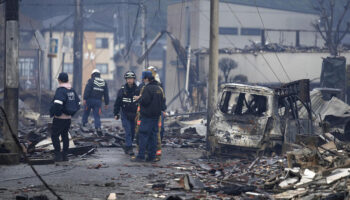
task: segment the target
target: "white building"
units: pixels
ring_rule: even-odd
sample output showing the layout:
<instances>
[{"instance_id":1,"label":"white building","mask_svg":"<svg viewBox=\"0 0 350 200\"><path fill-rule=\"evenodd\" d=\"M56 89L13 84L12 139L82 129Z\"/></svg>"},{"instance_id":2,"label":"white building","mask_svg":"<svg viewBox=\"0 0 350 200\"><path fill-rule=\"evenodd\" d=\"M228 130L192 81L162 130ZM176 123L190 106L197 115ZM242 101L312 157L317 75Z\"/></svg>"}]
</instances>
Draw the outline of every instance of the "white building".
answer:
<instances>
[{"instance_id":1,"label":"white building","mask_svg":"<svg viewBox=\"0 0 350 200\"><path fill-rule=\"evenodd\" d=\"M312 24L317 22L319 18L313 9L309 0L288 1L286 0L266 0L262 1L248 0L220 0L219 7L219 48L236 48L243 49L247 47L261 42L265 38L266 43L275 43L288 46L323 46L322 38L315 31ZM173 0L169 2L168 11L168 25L167 30L180 40L183 47L187 45L189 35L189 40L192 50L209 48L210 10L210 0L191 0L185 1L177 0ZM178 57L174 49L171 44L171 40L168 38L166 80L166 95L168 100L173 99L184 87L185 68L178 61ZM198 56L199 59L192 59L192 64L196 65L200 81L206 82L206 68L207 66L205 57ZM180 102L176 100L170 109L174 109L179 108ZM248 71L239 69L249 67L241 65L244 62L240 62L237 71ZM258 82L264 81L260 79L255 81L251 74L248 81ZM308 77L300 77L292 74L290 76L296 79ZM257 67L264 63L254 62ZM287 69L287 71L293 73L293 69ZM321 60L313 63L320 63L322 58L318 58ZM276 68L281 66L277 65L271 67ZM263 69L267 73L272 73ZM271 78L272 81L276 80Z\"/></svg>"},{"instance_id":2,"label":"white building","mask_svg":"<svg viewBox=\"0 0 350 200\"><path fill-rule=\"evenodd\" d=\"M296 30L300 30L300 44L309 46L322 45L321 39L314 31L312 24L317 22L319 18L313 9L310 4L304 3L310 7L301 7L303 4L299 2L309 2L308 0L298 1L272 0L257 1L258 8L253 0L222 0L219 4L219 27L220 41L219 48L223 48L227 47L231 48L235 47L239 48L243 48L247 45L251 45L251 41L261 41L261 31L266 28L266 41L270 43L277 43L285 45L295 45L296 39ZM186 27L187 19L187 13L189 10L191 22L191 43L192 49L199 48L209 48L209 36L210 4L210 0L192 0L186 1L172 0L168 8L168 30L183 41L186 41L187 31Z\"/></svg>"}]
</instances>

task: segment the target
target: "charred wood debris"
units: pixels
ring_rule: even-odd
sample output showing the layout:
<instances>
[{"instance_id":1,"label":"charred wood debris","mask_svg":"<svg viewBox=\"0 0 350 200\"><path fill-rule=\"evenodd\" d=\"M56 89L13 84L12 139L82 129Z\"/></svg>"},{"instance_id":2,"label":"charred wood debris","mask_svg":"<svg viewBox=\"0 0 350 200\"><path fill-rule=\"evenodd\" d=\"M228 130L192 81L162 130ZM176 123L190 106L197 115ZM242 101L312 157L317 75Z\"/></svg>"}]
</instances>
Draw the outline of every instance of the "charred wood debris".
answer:
<instances>
[{"instance_id":1,"label":"charred wood debris","mask_svg":"<svg viewBox=\"0 0 350 200\"><path fill-rule=\"evenodd\" d=\"M350 173L350 144L336 139L336 134L326 133L325 134L301 137L281 155L273 153L269 155L252 155L241 158L212 156L207 156L203 153L202 158L197 160L186 160L180 163L171 163L166 165L154 164L154 167L165 168L174 168L179 173L166 174L166 180L159 180L155 177L151 178L147 187L154 192L150 195L155 198L168 199L264 199L348 199L350 187L349 181ZM49 118L38 114L26 108L22 107L20 114L19 129L19 139L29 158L29 162L34 165L50 164L54 163L51 155L52 145L50 137ZM71 141L69 155L73 159L88 159L98 148L109 147L122 148L124 144L124 132L122 127L110 125L104 127L102 133L96 133L92 127L83 128L77 123L73 123L70 132ZM165 137L163 141L163 147L178 148L197 148L205 152L206 146L206 122L202 115L186 116L167 117L165 124ZM169 195L171 191L177 191L189 194L191 198L179 196ZM6 152L6 148L0 147L1 152ZM109 197L113 198L116 194L111 193Z\"/></svg>"}]
</instances>

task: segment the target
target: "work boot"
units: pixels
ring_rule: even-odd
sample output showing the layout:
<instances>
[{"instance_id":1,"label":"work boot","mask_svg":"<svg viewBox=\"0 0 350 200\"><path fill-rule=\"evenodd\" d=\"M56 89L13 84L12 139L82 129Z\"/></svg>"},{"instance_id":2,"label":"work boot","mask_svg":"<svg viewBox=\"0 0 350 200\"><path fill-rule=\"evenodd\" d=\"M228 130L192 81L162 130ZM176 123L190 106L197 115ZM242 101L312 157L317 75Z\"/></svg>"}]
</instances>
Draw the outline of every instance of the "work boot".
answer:
<instances>
[{"instance_id":1,"label":"work boot","mask_svg":"<svg viewBox=\"0 0 350 200\"><path fill-rule=\"evenodd\" d=\"M80 130L85 133L89 132L89 129L86 124L82 124L80 127Z\"/></svg>"},{"instance_id":2,"label":"work boot","mask_svg":"<svg viewBox=\"0 0 350 200\"><path fill-rule=\"evenodd\" d=\"M132 162L145 162L145 160L143 159L141 159L137 157L133 156L130 160Z\"/></svg>"},{"instance_id":3,"label":"work boot","mask_svg":"<svg viewBox=\"0 0 350 200\"><path fill-rule=\"evenodd\" d=\"M128 152L128 155L133 156L135 155L133 151L133 148L131 146Z\"/></svg>"},{"instance_id":4,"label":"work boot","mask_svg":"<svg viewBox=\"0 0 350 200\"><path fill-rule=\"evenodd\" d=\"M62 161L69 161L68 157L66 152L63 152L62 155Z\"/></svg>"},{"instance_id":5,"label":"work boot","mask_svg":"<svg viewBox=\"0 0 350 200\"><path fill-rule=\"evenodd\" d=\"M61 152L55 152L54 155L54 161L57 162L61 162L62 160L62 156Z\"/></svg>"},{"instance_id":6,"label":"work boot","mask_svg":"<svg viewBox=\"0 0 350 200\"><path fill-rule=\"evenodd\" d=\"M128 155L128 148L129 147L125 146L123 148L125 154Z\"/></svg>"},{"instance_id":7,"label":"work boot","mask_svg":"<svg viewBox=\"0 0 350 200\"><path fill-rule=\"evenodd\" d=\"M156 157L152 159L148 159L147 157L146 162L154 163L159 161L161 160L156 158L158 157Z\"/></svg>"},{"instance_id":8,"label":"work boot","mask_svg":"<svg viewBox=\"0 0 350 200\"><path fill-rule=\"evenodd\" d=\"M133 156L134 154L132 147L124 147L124 153L127 155Z\"/></svg>"},{"instance_id":9,"label":"work boot","mask_svg":"<svg viewBox=\"0 0 350 200\"><path fill-rule=\"evenodd\" d=\"M103 134L101 128L97 128L96 131L97 135L102 136L103 136Z\"/></svg>"},{"instance_id":10,"label":"work boot","mask_svg":"<svg viewBox=\"0 0 350 200\"><path fill-rule=\"evenodd\" d=\"M157 155L154 160L155 162L159 162L161 160L161 156L159 156Z\"/></svg>"}]
</instances>

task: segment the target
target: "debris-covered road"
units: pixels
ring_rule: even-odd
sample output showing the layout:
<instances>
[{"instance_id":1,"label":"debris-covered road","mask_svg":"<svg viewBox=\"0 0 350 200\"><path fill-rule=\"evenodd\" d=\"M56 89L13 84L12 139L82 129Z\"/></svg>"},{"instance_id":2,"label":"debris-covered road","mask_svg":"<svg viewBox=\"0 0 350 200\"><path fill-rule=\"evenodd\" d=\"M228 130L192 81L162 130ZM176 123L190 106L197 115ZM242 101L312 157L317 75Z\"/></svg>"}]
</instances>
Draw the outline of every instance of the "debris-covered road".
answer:
<instances>
[{"instance_id":1,"label":"debris-covered road","mask_svg":"<svg viewBox=\"0 0 350 200\"><path fill-rule=\"evenodd\" d=\"M78 123L74 122L70 131L72 145L70 147L69 162L53 163L50 153L52 149L49 137L49 129L47 124L34 126L29 119L21 119L22 126L19 137L32 163L47 183L64 199L195 199L347 199L349 188L348 177L350 177L350 146L346 143L335 138L332 134L310 135L298 136L295 144L288 147L281 156L271 152L267 155L257 154L252 153L238 157L229 156L223 157L216 155L208 157L205 148L205 120L201 117L186 117L167 118L165 125L166 134L163 143L163 154L160 162L152 163L143 162L139 163L131 162L129 156L125 155L122 148L124 133L119 121L108 119L103 120L104 127L101 133L94 132L92 128L81 128ZM43 185L35 175L27 164L22 164L14 166L0 166L0 199L26 199L40 195L45 195L50 199L56 199Z\"/></svg>"},{"instance_id":2,"label":"debris-covered road","mask_svg":"<svg viewBox=\"0 0 350 200\"><path fill-rule=\"evenodd\" d=\"M174 148L166 148L163 150L165 155L161 161L155 164L145 163L134 163L129 161L129 157L125 155L122 149L118 148L100 148L95 154L88 157L87 159L73 158L68 162L63 162L58 164L35 166L43 177L63 199L77 200L86 199L106 199L106 196L111 193L117 193L118 199L154 199L158 195L177 194L181 195L186 193L180 189L165 191L159 191L152 189L152 184L167 183L170 177L175 177L177 173L185 173L184 169L190 169L191 164L188 160L194 160L200 157L203 153L199 150ZM1 199L14 199L18 195L24 193L30 196L45 194L51 199L56 199L43 186L31 170L26 164L22 164L15 166L0 166L0 195Z\"/></svg>"}]
</instances>

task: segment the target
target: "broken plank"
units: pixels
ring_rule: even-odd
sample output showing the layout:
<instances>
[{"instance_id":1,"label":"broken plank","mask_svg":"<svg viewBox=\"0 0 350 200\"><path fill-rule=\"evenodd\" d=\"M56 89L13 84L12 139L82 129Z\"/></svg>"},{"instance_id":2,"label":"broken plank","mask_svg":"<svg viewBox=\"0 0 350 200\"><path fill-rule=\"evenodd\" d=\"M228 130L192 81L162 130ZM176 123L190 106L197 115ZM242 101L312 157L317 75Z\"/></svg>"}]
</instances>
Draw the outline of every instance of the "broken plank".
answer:
<instances>
[{"instance_id":1,"label":"broken plank","mask_svg":"<svg viewBox=\"0 0 350 200\"><path fill-rule=\"evenodd\" d=\"M350 176L350 171L349 173L350 168L346 168L344 169L335 169L332 173L331 175L326 178L326 183L329 184L330 184L340 179Z\"/></svg>"},{"instance_id":2,"label":"broken plank","mask_svg":"<svg viewBox=\"0 0 350 200\"><path fill-rule=\"evenodd\" d=\"M308 191L303 188L296 190L289 190L282 193L280 193L272 196L276 199L290 199L303 195L307 193L307 192Z\"/></svg>"}]
</instances>

